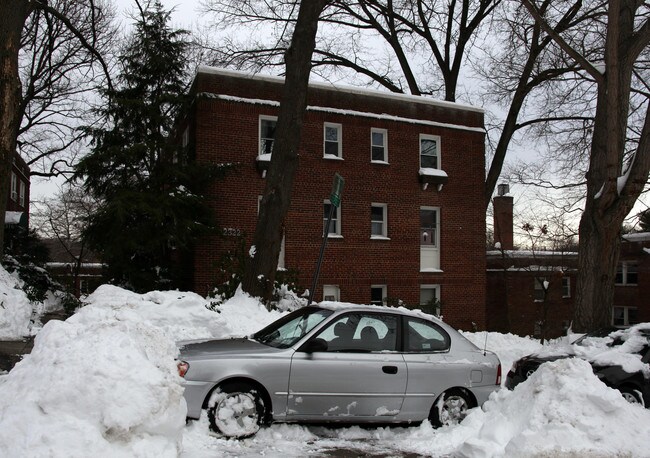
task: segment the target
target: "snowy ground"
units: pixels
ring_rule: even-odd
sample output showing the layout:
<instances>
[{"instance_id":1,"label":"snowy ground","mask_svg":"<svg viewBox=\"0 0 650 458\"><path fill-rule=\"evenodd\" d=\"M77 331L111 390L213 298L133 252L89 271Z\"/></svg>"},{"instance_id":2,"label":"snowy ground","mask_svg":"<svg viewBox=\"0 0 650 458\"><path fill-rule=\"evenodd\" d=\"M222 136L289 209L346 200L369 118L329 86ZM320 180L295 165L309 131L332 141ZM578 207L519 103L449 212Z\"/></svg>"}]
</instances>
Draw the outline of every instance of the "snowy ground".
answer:
<instances>
[{"instance_id":1,"label":"snowy ground","mask_svg":"<svg viewBox=\"0 0 650 458\"><path fill-rule=\"evenodd\" d=\"M650 456L650 410L626 403L618 392L603 385L593 374L588 363L578 359L567 359L544 365L528 380L511 392L505 389L495 393L482 409L474 409L461 425L434 430L428 423L409 428L332 428L277 425L262 429L255 437L240 441L222 439L209 433L206 419L185 425L185 406L182 396L182 379L175 374L176 341L249 334L279 317L281 312L271 312L241 293L214 312L206 309L207 300L190 292L153 292L141 295L110 286L102 286L86 300L89 304L65 322L50 322L38 333L33 352L7 374L0 375L0 456L116 456L249 457L358 456L465 456L469 457L526 456ZM489 332L486 346L500 356L505 374L515 359L535 351L552 351L567 344L564 339L542 347L537 340ZM0 313L0 329L7 334L34 333L24 319L28 305L13 290L18 291L0 267L0 293L4 298ZM463 333L481 348L486 344L486 333Z\"/></svg>"}]
</instances>

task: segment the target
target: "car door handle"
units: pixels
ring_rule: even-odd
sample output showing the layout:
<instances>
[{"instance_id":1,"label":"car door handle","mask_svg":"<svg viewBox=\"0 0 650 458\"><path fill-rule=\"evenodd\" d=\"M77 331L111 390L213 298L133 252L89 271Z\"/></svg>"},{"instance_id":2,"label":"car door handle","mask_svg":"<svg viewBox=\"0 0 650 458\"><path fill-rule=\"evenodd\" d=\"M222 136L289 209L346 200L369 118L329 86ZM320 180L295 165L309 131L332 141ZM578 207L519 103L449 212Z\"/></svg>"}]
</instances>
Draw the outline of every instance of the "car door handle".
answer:
<instances>
[{"instance_id":1,"label":"car door handle","mask_svg":"<svg viewBox=\"0 0 650 458\"><path fill-rule=\"evenodd\" d=\"M383 366L382 369L384 373L389 374L395 374L398 372L398 368L395 366Z\"/></svg>"}]
</instances>

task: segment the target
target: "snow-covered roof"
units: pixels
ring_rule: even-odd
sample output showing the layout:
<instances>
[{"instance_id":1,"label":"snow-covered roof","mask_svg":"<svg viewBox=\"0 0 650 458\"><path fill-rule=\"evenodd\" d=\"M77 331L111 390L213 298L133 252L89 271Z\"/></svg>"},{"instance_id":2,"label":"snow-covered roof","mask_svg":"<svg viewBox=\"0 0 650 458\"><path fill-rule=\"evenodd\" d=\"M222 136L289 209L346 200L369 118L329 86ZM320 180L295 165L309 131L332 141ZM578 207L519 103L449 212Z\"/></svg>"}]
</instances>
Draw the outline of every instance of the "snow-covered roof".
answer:
<instances>
[{"instance_id":1,"label":"snow-covered roof","mask_svg":"<svg viewBox=\"0 0 650 458\"><path fill-rule=\"evenodd\" d=\"M488 250L486 254L489 256L499 256L503 255L510 258L524 258L539 257L578 256L578 252L558 251L542 251L520 250L504 250L503 252L500 250Z\"/></svg>"},{"instance_id":2,"label":"snow-covered roof","mask_svg":"<svg viewBox=\"0 0 650 458\"><path fill-rule=\"evenodd\" d=\"M632 242L650 241L650 232L641 232L639 233L634 233L626 234L622 236L623 239Z\"/></svg>"},{"instance_id":3,"label":"snow-covered roof","mask_svg":"<svg viewBox=\"0 0 650 458\"><path fill-rule=\"evenodd\" d=\"M484 109L461 103L438 100L422 96L417 96L406 94L402 94L385 91L365 89L347 85L333 85L329 83L317 82L310 82L309 87L339 91L354 94L358 94L366 96L385 98L444 107L484 113ZM257 74L253 74L245 72L215 67L205 66L198 66L197 73L215 74L273 82L284 82L284 78L276 76Z\"/></svg>"}]
</instances>

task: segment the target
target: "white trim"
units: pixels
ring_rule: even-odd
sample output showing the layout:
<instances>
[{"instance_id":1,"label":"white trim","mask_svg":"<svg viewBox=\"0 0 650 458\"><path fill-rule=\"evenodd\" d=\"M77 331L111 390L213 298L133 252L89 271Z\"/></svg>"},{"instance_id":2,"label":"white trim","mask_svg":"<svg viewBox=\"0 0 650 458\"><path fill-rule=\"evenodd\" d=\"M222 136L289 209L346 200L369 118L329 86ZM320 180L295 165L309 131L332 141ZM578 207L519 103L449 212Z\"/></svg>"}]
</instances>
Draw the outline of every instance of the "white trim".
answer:
<instances>
[{"instance_id":1,"label":"white trim","mask_svg":"<svg viewBox=\"0 0 650 458\"><path fill-rule=\"evenodd\" d=\"M436 220L435 223L435 239L433 244L420 244L420 272L441 272L440 253L441 214L440 207L421 206L419 209L419 214L423 211L435 211ZM420 237L422 237L422 228L420 223Z\"/></svg>"},{"instance_id":2,"label":"white trim","mask_svg":"<svg viewBox=\"0 0 650 458\"><path fill-rule=\"evenodd\" d=\"M392 99L395 100L408 101L412 103L445 107L481 113L485 113L485 109L459 103L432 99L427 97L365 89L357 87L341 85L333 86L332 84L316 82L310 82L309 87L331 90L356 94L361 94L372 97ZM197 69L197 74L201 73L223 75L255 80L284 83L284 78L275 76L256 74L251 74L246 72L201 65Z\"/></svg>"},{"instance_id":3,"label":"white trim","mask_svg":"<svg viewBox=\"0 0 650 458\"><path fill-rule=\"evenodd\" d=\"M264 157L269 156L270 161L270 154L262 152L262 121L268 121L277 122L277 116L259 115L258 122L258 148L257 157ZM273 144L275 143L275 139L273 137Z\"/></svg>"},{"instance_id":4,"label":"white trim","mask_svg":"<svg viewBox=\"0 0 650 458\"><path fill-rule=\"evenodd\" d=\"M427 174L431 175L432 174L431 170L442 169L442 165L441 160L442 156L441 137L438 135L423 134L419 134L419 152L420 174L422 174L422 171L429 171ZM437 157L437 167L424 167L422 164L422 141L425 140L435 141L436 145L436 152L435 156L427 155L425 156L430 157Z\"/></svg>"},{"instance_id":5,"label":"white trim","mask_svg":"<svg viewBox=\"0 0 650 458\"><path fill-rule=\"evenodd\" d=\"M370 133L370 157L371 163L375 163L388 164L388 130L381 128L371 128ZM373 147L378 146L383 147L384 154L383 155L383 159L379 160L373 159ZM383 140L382 145L375 145L373 142L373 134L378 133L382 134L382 138Z\"/></svg>"},{"instance_id":6,"label":"white trim","mask_svg":"<svg viewBox=\"0 0 650 458\"><path fill-rule=\"evenodd\" d=\"M388 205L384 203L376 203L372 202L371 205L371 239L375 237L380 238L386 239L388 236L388 220L387 209ZM382 208L382 234L372 234L372 226L374 222L380 222L373 220L372 215L372 208Z\"/></svg>"},{"instance_id":7,"label":"white trim","mask_svg":"<svg viewBox=\"0 0 650 458\"><path fill-rule=\"evenodd\" d=\"M342 124L338 123L324 122L323 125L323 158L330 159L335 159L339 160L343 159L342 148L342 141L343 137L342 130ZM328 141L327 138L327 132L328 128L336 130L337 134L337 154L335 155L328 153L326 146ZM334 141L329 140L330 144Z\"/></svg>"},{"instance_id":8,"label":"white trim","mask_svg":"<svg viewBox=\"0 0 650 458\"><path fill-rule=\"evenodd\" d=\"M331 302L331 299L325 299L325 297L329 295L333 295L334 297L334 302L340 302L340 287L337 285L323 285L323 301L327 300Z\"/></svg>"},{"instance_id":9,"label":"white trim","mask_svg":"<svg viewBox=\"0 0 650 458\"><path fill-rule=\"evenodd\" d=\"M330 229L332 228L331 224L334 223L334 232L328 232L328 238L342 238L341 211L341 206L337 207L333 207L336 209L335 213L336 219L333 218L330 224ZM323 204L322 211L325 205L332 205L330 199L324 199ZM323 232L324 234L326 218L323 214Z\"/></svg>"},{"instance_id":10,"label":"white trim","mask_svg":"<svg viewBox=\"0 0 650 458\"><path fill-rule=\"evenodd\" d=\"M307 106L305 110L315 112L320 112L343 115L356 116L370 118L386 121L390 121L444 128L474 132L482 133L486 133L485 128L469 126L418 119L404 117L391 115L357 111L315 106ZM276 107L280 106L279 102L271 100L247 98L217 94L206 92L196 94L198 96L235 102Z\"/></svg>"}]
</instances>

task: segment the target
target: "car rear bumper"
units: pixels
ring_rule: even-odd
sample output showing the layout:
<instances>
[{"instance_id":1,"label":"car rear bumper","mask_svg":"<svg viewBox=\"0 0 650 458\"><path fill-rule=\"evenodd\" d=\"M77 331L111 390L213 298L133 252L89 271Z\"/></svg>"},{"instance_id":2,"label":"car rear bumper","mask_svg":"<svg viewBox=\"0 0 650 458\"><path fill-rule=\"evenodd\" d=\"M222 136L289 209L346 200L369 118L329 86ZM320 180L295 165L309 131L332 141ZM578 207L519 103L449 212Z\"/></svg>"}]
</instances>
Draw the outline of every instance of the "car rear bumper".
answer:
<instances>
[{"instance_id":1,"label":"car rear bumper","mask_svg":"<svg viewBox=\"0 0 650 458\"><path fill-rule=\"evenodd\" d=\"M199 419L204 402L207 396L214 384L211 382L206 382L186 380L184 384L185 391L184 392L184 396L188 408L187 417L193 419Z\"/></svg>"}]
</instances>

